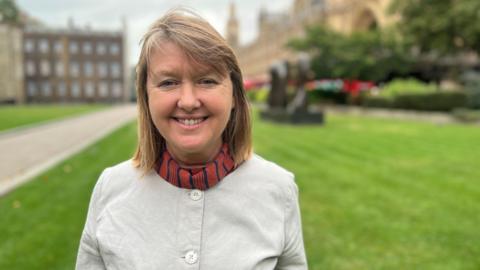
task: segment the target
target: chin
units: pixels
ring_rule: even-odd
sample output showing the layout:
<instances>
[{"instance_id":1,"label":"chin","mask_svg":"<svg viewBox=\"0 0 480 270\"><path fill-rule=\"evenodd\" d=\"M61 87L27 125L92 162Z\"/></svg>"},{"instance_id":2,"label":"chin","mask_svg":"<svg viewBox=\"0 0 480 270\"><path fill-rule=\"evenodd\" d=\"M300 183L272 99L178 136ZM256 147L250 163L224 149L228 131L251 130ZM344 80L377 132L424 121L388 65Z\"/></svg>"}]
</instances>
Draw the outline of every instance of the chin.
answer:
<instances>
[{"instance_id":1,"label":"chin","mask_svg":"<svg viewBox=\"0 0 480 270\"><path fill-rule=\"evenodd\" d=\"M181 151L185 153L192 154L200 152L206 148L206 144L205 143L197 142L188 142L184 143L181 143L176 145L176 148Z\"/></svg>"},{"instance_id":2,"label":"chin","mask_svg":"<svg viewBox=\"0 0 480 270\"><path fill-rule=\"evenodd\" d=\"M195 145L185 145L187 146L182 146L178 148L181 151L188 154L194 154L202 152L203 147Z\"/></svg>"}]
</instances>

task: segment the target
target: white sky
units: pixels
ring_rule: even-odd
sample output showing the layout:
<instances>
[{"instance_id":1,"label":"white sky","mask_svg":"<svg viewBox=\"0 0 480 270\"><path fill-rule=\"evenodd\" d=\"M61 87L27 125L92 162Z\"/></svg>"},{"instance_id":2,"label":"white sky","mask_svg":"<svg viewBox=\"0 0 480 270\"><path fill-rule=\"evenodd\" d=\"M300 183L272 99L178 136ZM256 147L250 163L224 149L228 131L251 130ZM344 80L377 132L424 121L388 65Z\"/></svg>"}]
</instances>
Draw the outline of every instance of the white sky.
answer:
<instances>
[{"instance_id":1,"label":"white sky","mask_svg":"<svg viewBox=\"0 0 480 270\"><path fill-rule=\"evenodd\" d=\"M220 33L224 34L229 12L229 3L234 2L236 6L236 10L240 31L240 41L243 45L253 40L257 34L257 19L260 8L264 7L273 12L286 11L292 5L293 0L184 0L180 1L152 0L80 0L17 0L17 5L28 14L53 27L66 27L68 18L73 18L75 25L80 26L90 25L92 29L107 30L121 30L121 17L125 16L128 27L129 67L136 63L139 53L139 42L143 34L154 20L158 18L166 11L174 7L181 6L191 8L210 22Z\"/></svg>"}]
</instances>

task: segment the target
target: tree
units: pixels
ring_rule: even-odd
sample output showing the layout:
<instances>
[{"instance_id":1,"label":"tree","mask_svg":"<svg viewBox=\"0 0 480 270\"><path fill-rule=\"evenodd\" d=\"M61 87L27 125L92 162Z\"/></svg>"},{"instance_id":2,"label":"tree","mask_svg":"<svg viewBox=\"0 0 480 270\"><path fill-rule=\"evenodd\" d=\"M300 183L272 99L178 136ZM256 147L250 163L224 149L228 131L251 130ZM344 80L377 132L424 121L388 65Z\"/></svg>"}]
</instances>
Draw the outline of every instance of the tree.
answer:
<instances>
[{"instance_id":1,"label":"tree","mask_svg":"<svg viewBox=\"0 0 480 270\"><path fill-rule=\"evenodd\" d=\"M331 31L321 26L314 26L306 29L306 34L304 38L294 39L289 42L288 46L298 51L303 51L308 52L313 56L312 63L312 68L318 78L341 78L379 81L383 81L388 79L395 75L400 75L406 73L409 69L412 62L409 57L409 55L406 51L406 47L395 34L388 34L379 30L364 32L356 32L350 35L345 35Z\"/></svg>"},{"instance_id":2,"label":"tree","mask_svg":"<svg viewBox=\"0 0 480 270\"><path fill-rule=\"evenodd\" d=\"M15 23L19 22L19 12L14 0L0 0L0 22Z\"/></svg>"},{"instance_id":3,"label":"tree","mask_svg":"<svg viewBox=\"0 0 480 270\"><path fill-rule=\"evenodd\" d=\"M436 53L442 55L450 55L465 51L475 51L480 54L480 13L480 1L476 0L395 0L391 8L392 12L400 13L402 22L399 26L400 30L406 38L412 41L422 53Z\"/></svg>"}]
</instances>

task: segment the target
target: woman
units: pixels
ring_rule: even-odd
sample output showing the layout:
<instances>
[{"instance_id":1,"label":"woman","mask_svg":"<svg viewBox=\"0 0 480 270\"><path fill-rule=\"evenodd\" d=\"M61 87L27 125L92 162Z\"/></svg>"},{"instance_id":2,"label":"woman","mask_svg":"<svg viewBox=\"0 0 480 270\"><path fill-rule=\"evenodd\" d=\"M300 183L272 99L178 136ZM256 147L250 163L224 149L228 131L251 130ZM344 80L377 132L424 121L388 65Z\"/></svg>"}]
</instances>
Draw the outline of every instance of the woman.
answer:
<instances>
[{"instance_id":1,"label":"woman","mask_svg":"<svg viewBox=\"0 0 480 270\"><path fill-rule=\"evenodd\" d=\"M155 22L143 38L142 50L137 68L137 86L139 117L139 143L133 159L107 169L101 175L94 189L77 259L77 269L307 269L306 265L296 187L292 174L252 153L250 116L239 67L234 53L221 36L203 19L190 13L176 10L170 12Z\"/></svg>"}]
</instances>

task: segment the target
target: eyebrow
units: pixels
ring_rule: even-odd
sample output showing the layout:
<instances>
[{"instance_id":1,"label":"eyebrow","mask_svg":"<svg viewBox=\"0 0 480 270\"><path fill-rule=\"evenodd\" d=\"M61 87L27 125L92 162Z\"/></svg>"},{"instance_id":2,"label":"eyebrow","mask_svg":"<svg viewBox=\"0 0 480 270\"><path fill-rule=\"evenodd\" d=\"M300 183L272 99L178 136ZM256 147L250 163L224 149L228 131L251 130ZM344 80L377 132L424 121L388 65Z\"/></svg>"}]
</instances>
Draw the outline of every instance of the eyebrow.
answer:
<instances>
[{"instance_id":1,"label":"eyebrow","mask_svg":"<svg viewBox=\"0 0 480 270\"><path fill-rule=\"evenodd\" d=\"M157 78L158 77L165 76L167 77L176 76L180 73L179 72L170 70L159 70L155 71L150 71L148 72L150 76Z\"/></svg>"},{"instance_id":2,"label":"eyebrow","mask_svg":"<svg viewBox=\"0 0 480 270\"><path fill-rule=\"evenodd\" d=\"M157 79L163 77L175 77L179 76L180 72L174 69L170 70L168 69L164 69L166 70L162 70L150 71L148 72L148 76L151 76L152 79ZM226 74L217 73L213 67L210 67L201 69L197 72L195 72L195 77L199 77L211 74L214 74L223 78Z\"/></svg>"}]
</instances>

